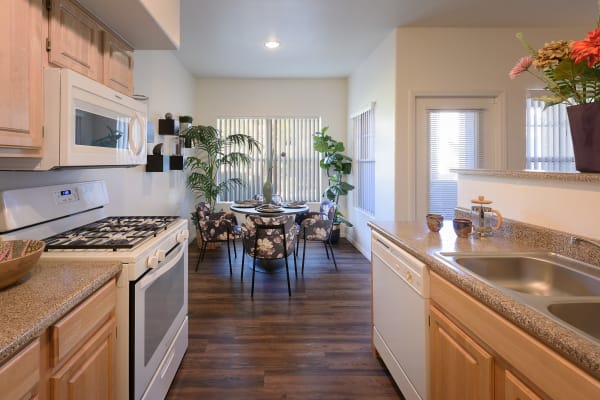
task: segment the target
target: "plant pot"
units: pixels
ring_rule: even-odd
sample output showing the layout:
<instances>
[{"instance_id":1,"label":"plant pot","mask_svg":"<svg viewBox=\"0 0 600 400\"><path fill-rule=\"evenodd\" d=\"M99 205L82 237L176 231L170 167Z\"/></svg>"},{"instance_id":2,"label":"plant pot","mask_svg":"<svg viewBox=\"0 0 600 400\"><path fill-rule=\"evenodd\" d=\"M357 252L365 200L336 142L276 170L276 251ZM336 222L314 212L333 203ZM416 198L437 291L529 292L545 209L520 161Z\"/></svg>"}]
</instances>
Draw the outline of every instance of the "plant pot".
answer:
<instances>
[{"instance_id":1,"label":"plant pot","mask_svg":"<svg viewBox=\"0 0 600 400\"><path fill-rule=\"evenodd\" d=\"M339 242L340 238L341 231L340 226L339 224L336 225L334 224L333 228L331 233L330 240L332 244L336 244Z\"/></svg>"},{"instance_id":2,"label":"plant pot","mask_svg":"<svg viewBox=\"0 0 600 400\"><path fill-rule=\"evenodd\" d=\"M590 103L566 107L571 131L576 168L579 172L600 172L600 103Z\"/></svg>"}]
</instances>

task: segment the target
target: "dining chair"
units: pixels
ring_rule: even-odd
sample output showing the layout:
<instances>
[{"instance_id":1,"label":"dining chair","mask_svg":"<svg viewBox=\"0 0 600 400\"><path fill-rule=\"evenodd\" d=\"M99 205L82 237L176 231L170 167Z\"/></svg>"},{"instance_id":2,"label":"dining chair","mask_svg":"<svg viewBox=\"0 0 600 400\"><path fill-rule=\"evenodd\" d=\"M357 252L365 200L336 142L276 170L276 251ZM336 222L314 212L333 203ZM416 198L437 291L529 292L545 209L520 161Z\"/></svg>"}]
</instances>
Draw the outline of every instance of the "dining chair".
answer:
<instances>
[{"instance_id":1,"label":"dining chair","mask_svg":"<svg viewBox=\"0 0 600 400\"><path fill-rule=\"evenodd\" d=\"M211 213L208 205L204 202L200 202L196 207L196 212L198 219L198 229L200 233L202 241L200 252L195 269L196 273L200 263L204 258L206 249L208 243L227 242L230 275L232 275L232 265L231 258L230 239L232 240L235 257L237 258L237 253L235 244L236 230L238 237L241 235L241 229L237 223L237 219L234 213L230 212L223 212Z\"/></svg>"},{"instance_id":2,"label":"dining chair","mask_svg":"<svg viewBox=\"0 0 600 400\"><path fill-rule=\"evenodd\" d=\"M304 272L306 245L306 241L319 241L323 243L325 248L328 260L330 259L329 254L330 251L336 271L337 265L331 241L331 235L336 212L336 203L330 200L322 200L319 212L308 212L302 221L300 227L300 237L303 241L302 265L301 272Z\"/></svg>"},{"instance_id":3,"label":"dining chair","mask_svg":"<svg viewBox=\"0 0 600 400\"><path fill-rule=\"evenodd\" d=\"M297 269L295 253L298 229L294 222L294 215L267 216L261 215L248 215L241 228L242 232L242 241L244 249L242 256L242 261L241 280L243 280L245 255L246 253L253 258L252 284L251 297L253 297L255 281L256 265L256 260L267 260L284 259L285 263L289 296L291 296L291 290L289 272L288 259L289 255L294 255L294 270L297 277Z\"/></svg>"}]
</instances>

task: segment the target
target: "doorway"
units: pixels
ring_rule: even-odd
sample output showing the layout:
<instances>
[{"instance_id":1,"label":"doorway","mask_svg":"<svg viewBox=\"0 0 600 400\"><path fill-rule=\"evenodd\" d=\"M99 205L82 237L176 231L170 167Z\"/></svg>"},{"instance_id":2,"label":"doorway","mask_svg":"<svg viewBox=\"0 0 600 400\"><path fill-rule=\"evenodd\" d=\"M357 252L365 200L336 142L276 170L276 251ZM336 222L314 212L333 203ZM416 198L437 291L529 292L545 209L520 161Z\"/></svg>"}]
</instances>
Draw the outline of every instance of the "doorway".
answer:
<instances>
[{"instance_id":1,"label":"doorway","mask_svg":"<svg viewBox=\"0 0 600 400\"><path fill-rule=\"evenodd\" d=\"M502 168L504 156L504 147L501 139L500 108L497 96L473 96L463 97L437 96L425 97L417 96L415 100L416 122L416 183L415 210L417 220L429 212L441 214L447 219L452 219L457 202L457 175L452 169Z\"/></svg>"}]
</instances>

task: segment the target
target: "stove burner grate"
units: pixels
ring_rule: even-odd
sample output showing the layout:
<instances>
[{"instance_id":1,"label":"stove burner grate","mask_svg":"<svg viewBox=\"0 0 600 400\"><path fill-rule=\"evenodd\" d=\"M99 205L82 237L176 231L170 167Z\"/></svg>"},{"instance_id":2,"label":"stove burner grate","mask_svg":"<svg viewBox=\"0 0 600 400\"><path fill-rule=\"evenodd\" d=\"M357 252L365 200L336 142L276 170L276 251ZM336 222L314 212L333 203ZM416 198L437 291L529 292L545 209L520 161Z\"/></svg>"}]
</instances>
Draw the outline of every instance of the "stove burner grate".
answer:
<instances>
[{"instance_id":1,"label":"stove burner grate","mask_svg":"<svg viewBox=\"0 0 600 400\"><path fill-rule=\"evenodd\" d=\"M140 216L138 217L108 217L62 233L43 239L46 243L45 251L54 250L110 250L114 251L131 249L148 239L167 229L179 217L169 216L154 217Z\"/></svg>"}]
</instances>

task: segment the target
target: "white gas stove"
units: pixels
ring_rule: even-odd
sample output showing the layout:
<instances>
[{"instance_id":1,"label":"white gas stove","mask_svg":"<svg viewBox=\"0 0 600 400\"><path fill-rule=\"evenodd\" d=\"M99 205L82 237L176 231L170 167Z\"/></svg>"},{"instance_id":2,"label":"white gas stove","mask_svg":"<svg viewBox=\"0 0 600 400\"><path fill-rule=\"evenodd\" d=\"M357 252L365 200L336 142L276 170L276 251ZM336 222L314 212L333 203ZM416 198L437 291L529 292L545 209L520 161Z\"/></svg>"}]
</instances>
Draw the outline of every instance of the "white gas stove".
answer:
<instances>
[{"instance_id":1,"label":"white gas stove","mask_svg":"<svg viewBox=\"0 0 600 400\"><path fill-rule=\"evenodd\" d=\"M186 219L170 216L135 216L107 217L104 206L108 204L108 195L104 181L87 182L12 190L0 192L0 237L5 240L26 238L45 240L46 248L42 258L71 262L114 261L122 264L122 270L117 283L117 313L118 333L116 351L117 399L163 399L166 394L187 347L187 272L188 268L187 245L188 233Z\"/></svg>"}]
</instances>

